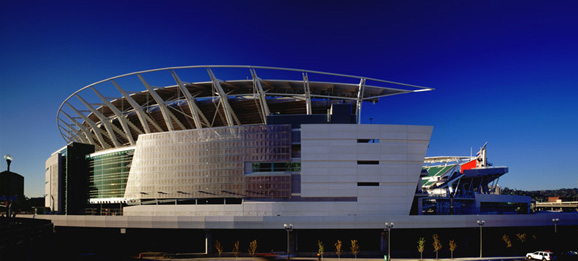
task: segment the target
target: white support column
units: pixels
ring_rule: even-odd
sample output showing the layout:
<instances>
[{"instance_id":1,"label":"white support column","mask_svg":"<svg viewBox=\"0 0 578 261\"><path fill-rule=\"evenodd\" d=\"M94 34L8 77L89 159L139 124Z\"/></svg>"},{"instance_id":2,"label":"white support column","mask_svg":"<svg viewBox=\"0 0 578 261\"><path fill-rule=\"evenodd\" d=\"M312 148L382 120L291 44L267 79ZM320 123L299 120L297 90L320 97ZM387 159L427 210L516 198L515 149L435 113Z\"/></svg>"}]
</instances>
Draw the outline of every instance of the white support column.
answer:
<instances>
[{"instance_id":1,"label":"white support column","mask_svg":"<svg viewBox=\"0 0 578 261\"><path fill-rule=\"evenodd\" d=\"M311 94L310 86L309 85L308 76L306 72L303 73L304 88L304 92L306 100L306 113L307 115L311 115L312 113Z\"/></svg>"},{"instance_id":2,"label":"white support column","mask_svg":"<svg viewBox=\"0 0 578 261\"><path fill-rule=\"evenodd\" d=\"M142 132L133 124L125 118L122 112L107 99L93 87L90 88L95 92L95 93L105 104L117 117L124 131L127 135L128 140L131 145L135 145L135 141L131 134L131 131L128 125L131 124L135 130L136 130L142 134Z\"/></svg>"},{"instance_id":3,"label":"white support column","mask_svg":"<svg viewBox=\"0 0 578 261\"><path fill-rule=\"evenodd\" d=\"M73 137L73 134L70 128L70 125L69 125L65 123L69 129L67 129L59 125L59 128L64 130L66 132L64 136L63 134L63 137L65 140L67 144L71 142L77 141L81 138L79 136L75 135Z\"/></svg>"},{"instance_id":4,"label":"white support column","mask_svg":"<svg viewBox=\"0 0 578 261\"><path fill-rule=\"evenodd\" d=\"M106 149L110 147L111 146L107 143L106 143L103 137L101 132L103 132L96 124L85 115L67 102L65 103L78 115L87 123L90 125L98 140L102 147Z\"/></svg>"},{"instance_id":5,"label":"white support column","mask_svg":"<svg viewBox=\"0 0 578 261\"><path fill-rule=\"evenodd\" d=\"M151 133L150 126L149 128L149 123L153 125L159 132L163 131L151 118L150 120L147 114L146 114L142 108L133 98L113 80L110 80L113 84L134 109L145 132L146 133Z\"/></svg>"},{"instance_id":6,"label":"white support column","mask_svg":"<svg viewBox=\"0 0 578 261\"><path fill-rule=\"evenodd\" d=\"M361 78L359 85L359 87L357 97L357 107L356 111L357 123L360 124L361 122L361 113L363 98L365 86L366 79L365 78Z\"/></svg>"},{"instance_id":7,"label":"white support column","mask_svg":"<svg viewBox=\"0 0 578 261\"><path fill-rule=\"evenodd\" d=\"M257 75L254 69L252 67L250 70L253 80L253 87L257 92L259 96L260 106L261 104L261 110L263 121L265 124L267 123L266 118L270 113L267 102L266 97L266 95L263 89L261 84L261 80Z\"/></svg>"},{"instance_id":8,"label":"white support column","mask_svg":"<svg viewBox=\"0 0 578 261\"><path fill-rule=\"evenodd\" d=\"M121 145L118 141L112 125L107 117L104 116L104 115L94 108L80 96L77 94L74 96L76 97L94 114L98 117L103 125L104 125L107 132L109 138L113 143L114 147L120 147ZM119 130L119 133L124 134L123 132Z\"/></svg>"},{"instance_id":9,"label":"white support column","mask_svg":"<svg viewBox=\"0 0 578 261\"><path fill-rule=\"evenodd\" d=\"M149 92L157 104L158 104L164 119L166 125L169 131L173 131L174 130L171 119L174 119L177 124L182 130L186 129L184 126L168 108L165 102L151 86L145 80L140 74L137 74L137 76L141 81L145 87Z\"/></svg>"},{"instance_id":10,"label":"white support column","mask_svg":"<svg viewBox=\"0 0 578 261\"><path fill-rule=\"evenodd\" d=\"M67 118L79 128L79 130L83 132L85 136L88 140L90 144L96 144L91 132L87 129L82 124L77 121L72 117L65 112L63 111L61 111Z\"/></svg>"},{"instance_id":11,"label":"white support column","mask_svg":"<svg viewBox=\"0 0 578 261\"><path fill-rule=\"evenodd\" d=\"M64 129L65 133L66 131L70 137L67 141L67 143L74 141L79 141L83 143L89 143L88 139L86 137L82 131L83 130L73 128L73 126L69 124L60 118L58 120L67 127L67 129L59 125L60 128Z\"/></svg>"},{"instance_id":12,"label":"white support column","mask_svg":"<svg viewBox=\"0 0 578 261\"><path fill-rule=\"evenodd\" d=\"M236 122L236 124L240 125L240 123L234 112L231 107L228 101L228 96L222 88L220 84L220 80L216 78L212 71L209 67L207 67L207 71L209 74L213 83L213 87L216 89L217 93L220 98L220 102L223 106L228 127L229 126L234 126Z\"/></svg>"},{"instance_id":13,"label":"white support column","mask_svg":"<svg viewBox=\"0 0 578 261\"><path fill-rule=\"evenodd\" d=\"M204 122L206 126L210 126L210 124L198 106L197 106L194 98L182 82L178 76L174 71L175 70L170 70L171 73L178 86L185 96L186 99L196 128L198 129L202 128Z\"/></svg>"}]
</instances>

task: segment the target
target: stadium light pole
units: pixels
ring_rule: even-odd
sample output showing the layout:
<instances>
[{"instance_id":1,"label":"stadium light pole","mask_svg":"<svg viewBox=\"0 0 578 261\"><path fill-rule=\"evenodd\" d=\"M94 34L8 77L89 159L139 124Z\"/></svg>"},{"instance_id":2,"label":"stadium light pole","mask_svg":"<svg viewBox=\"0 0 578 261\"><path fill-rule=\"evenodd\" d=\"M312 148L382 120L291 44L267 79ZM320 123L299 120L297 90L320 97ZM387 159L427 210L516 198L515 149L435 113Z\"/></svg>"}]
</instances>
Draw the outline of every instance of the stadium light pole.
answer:
<instances>
[{"instance_id":1,"label":"stadium light pole","mask_svg":"<svg viewBox=\"0 0 578 261\"><path fill-rule=\"evenodd\" d=\"M391 232L392 227L393 229L394 224L392 221L391 223L385 222L385 228L387 229L388 239L388 250L387 261L391 260L390 251L390 246L391 238L390 236Z\"/></svg>"},{"instance_id":2,"label":"stadium light pole","mask_svg":"<svg viewBox=\"0 0 578 261\"><path fill-rule=\"evenodd\" d=\"M6 182L6 199L5 203L6 211L6 216L7 214L6 220L8 221L10 218L11 213L10 208L10 192L9 194L10 186L10 174L9 176L10 170L10 165L13 159L13 158L10 154L6 154L4 157L7 163Z\"/></svg>"},{"instance_id":3,"label":"stadium light pole","mask_svg":"<svg viewBox=\"0 0 578 261\"><path fill-rule=\"evenodd\" d=\"M13 159L13 158L10 154L6 154L4 157L5 161L6 159L7 165L7 171L10 172L10 165Z\"/></svg>"},{"instance_id":4,"label":"stadium light pole","mask_svg":"<svg viewBox=\"0 0 578 261\"><path fill-rule=\"evenodd\" d=\"M554 224L554 232L556 235L557 231L557 224L559 221L559 219L557 218L553 218L552 221Z\"/></svg>"},{"instance_id":5,"label":"stadium light pole","mask_svg":"<svg viewBox=\"0 0 578 261\"><path fill-rule=\"evenodd\" d=\"M483 238L482 231L482 227L485 223L485 221L483 220L477 220L477 224L479 225L480 229L480 258L482 258L482 249L483 243L482 245Z\"/></svg>"},{"instance_id":6,"label":"stadium light pole","mask_svg":"<svg viewBox=\"0 0 578 261\"><path fill-rule=\"evenodd\" d=\"M290 252L290 232L292 231L293 227L293 225L291 224L284 224L284 229L286 230L287 234L287 260L291 259L290 258L289 254Z\"/></svg>"}]
</instances>

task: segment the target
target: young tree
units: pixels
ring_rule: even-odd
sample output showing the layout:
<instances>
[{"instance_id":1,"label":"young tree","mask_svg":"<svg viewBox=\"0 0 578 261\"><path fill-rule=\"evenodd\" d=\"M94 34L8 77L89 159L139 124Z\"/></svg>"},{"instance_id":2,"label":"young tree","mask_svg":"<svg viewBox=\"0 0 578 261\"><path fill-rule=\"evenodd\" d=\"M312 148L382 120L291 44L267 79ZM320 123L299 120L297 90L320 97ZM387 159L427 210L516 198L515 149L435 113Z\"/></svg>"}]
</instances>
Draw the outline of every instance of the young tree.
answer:
<instances>
[{"instance_id":1,"label":"young tree","mask_svg":"<svg viewBox=\"0 0 578 261\"><path fill-rule=\"evenodd\" d=\"M451 259L453 259L453 253L457 247L457 243L456 245L455 240L454 241L453 239L449 241L449 245L451 253Z\"/></svg>"},{"instance_id":2,"label":"young tree","mask_svg":"<svg viewBox=\"0 0 578 261\"><path fill-rule=\"evenodd\" d=\"M523 243L526 241L526 235L524 232L523 234L517 233L516 235L519 241Z\"/></svg>"},{"instance_id":3,"label":"young tree","mask_svg":"<svg viewBox=\"0 0 578 261\"><path fill-rule=\"evenodd\" d=\"M357 254L360 252L358 242L357 244L357 240L351 240L351 250L352 254L356 257L354 258L357 259Z\"/></svg>"},{"instance_id":4,"label":"young tree","mask_svg":"<svg viewBox=\"0 0 578 261\"><path fill-rule=\"evenodd\" d=\"M342 245L342 241L338 240L337 239L337 243L335 243L336 253L338 256L339 261L340 259L340 257L343 252Z\"/></svg>"},{"instance_id":5,"label":"young tree","mask_svg":"<svg viewBox=\"0 0 578 261\"><path fill-rule=\"evenodd\" d=\"M250 244L250 246L248 250L249 254L254 257L256 254L257 244L257 240L253 240Z\"/></svg>"},{"instance_id":6,"label":"young tree","mask_svg":"<svg viewBox=\"0 0 578 261\"><path fill-rule=\"evenodd\" d=\"M517 233L516 236L518 240L519 242L520 240L520 247L524 249L526 248L526 243L525 243L527 240L528 239L526 233ZM535 239L535 236L533 236L533 239ZM528 243L530 243L529 241Z\"/></svg>"},{"instance_id":7,"label":"young tree","mask_svg":"<svg viewBox=\"0 0 578 261\"><path fill-rule=\"evenodd\" d=\"M219 256L220 258L223 251L223 246L218 239L217 241L216 239L215 247L219 254Z\"/></svg>"},{"instance_id":8,"label":"young tree","mask_svg":"<svg viewBox=\"0 0 578 261\"><path fill-rule=\"evenodd\" d=\"M322 259L323 259L324 251L324 246L322 241L318 240L318 254L321 258Z\"/></svg>"},{"instance_id":9,"label":"young tree","mask_svg":"<svg viewBox=\"0 0 578 261\"><path fill-rule=\"evenodd\" d=\"M438 258L438 251L442 249L442 245L437 234L435 234L432 236L433 240L433 244L434 250L436 253L436 261Z\"/></svg>"},{"instance_id":10,"label":"young tree","mask_svg":"<svg viewBox=\"0 0 578 261\"><path fill-rule=\"evenodd\" d=\"M239 241L236 241L234 245L233 252L237 260L240 251L239 250Z\"/></svg>"},{"instance_id":11,"label":"young tree","mask_svg":"<svg viewBox=\"0 0 578 261\"><path fill-rule=\"evenodd\" d=\"M511 240L510 239L508 235L507 234L503 234L502 239L506 245L507 248L511 248L512 246Z\"/></svg>"},{"instance_id":12,"label":"young tree","mask_svg":"<svg viewBox=\"0 0 578 261\"><path fill-rule=\"evenodd\" d=\"M425 243L426 241L424 237L420 237L418 240L418 244L417 248L419 253L420 251L420 260L423 259L423 252L425 248Z\"/></svg>"}]
</instances>

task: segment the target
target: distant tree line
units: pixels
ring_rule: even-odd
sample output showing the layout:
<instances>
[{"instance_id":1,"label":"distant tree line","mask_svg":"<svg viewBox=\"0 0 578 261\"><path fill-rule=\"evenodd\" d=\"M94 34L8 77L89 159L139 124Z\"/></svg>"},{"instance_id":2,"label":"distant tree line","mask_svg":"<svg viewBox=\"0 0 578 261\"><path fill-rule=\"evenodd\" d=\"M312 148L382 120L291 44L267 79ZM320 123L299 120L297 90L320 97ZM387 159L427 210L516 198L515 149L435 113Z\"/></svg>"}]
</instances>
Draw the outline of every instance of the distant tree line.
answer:
<instances>
[{"instance_id":1,"label":"distant tree line","mask_svg":"<svg viewBox=\"0 0 578 261\"><path fill-rule=\"evenodd\" d=\"M578 201L578 188L566 188L554 190L547 190L527 191L515 189L507 188L509 187L505 187L501 189L501 194L506 195L512 195L531 196L537 202L547 202L549 197L559 197L564 200L569 201Z\"/></svg>"}]
</instances>

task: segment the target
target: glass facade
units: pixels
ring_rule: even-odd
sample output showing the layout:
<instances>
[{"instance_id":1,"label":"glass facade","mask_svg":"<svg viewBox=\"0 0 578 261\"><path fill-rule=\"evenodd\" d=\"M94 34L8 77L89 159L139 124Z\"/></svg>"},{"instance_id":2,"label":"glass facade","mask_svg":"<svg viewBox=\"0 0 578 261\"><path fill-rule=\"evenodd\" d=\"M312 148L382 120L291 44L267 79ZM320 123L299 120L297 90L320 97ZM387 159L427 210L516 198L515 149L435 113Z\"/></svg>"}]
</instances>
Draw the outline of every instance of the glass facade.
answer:
<instances>
[{"instance_id":1,"label":"glass facade","mask_svg":"<svg viewBox=\"0 0 578 261\"><path fill-rule=\"evenodd\" d=\"M189 198L252 197L289 197L291 193L291 173L269 173L257 176L245 175L245 163L291 162L291 125L256 125L254 126L240 126L200 129L149 134L140 136L137 144L124 198L131 199Z\"/></svg>"},{"instance_id":2,"label":"glass facade","mask_svg":"<svg viewBox=\"0 0 578 261\"><path fill-rule=\"evenodd\" d=\"M89 187L89 199L96 199L119 198L123 198L134 152L134 148L129 150L121 151L104 154L100 154L95 156L87 156L90 162Z\"/></svg>"}]
</instances>

